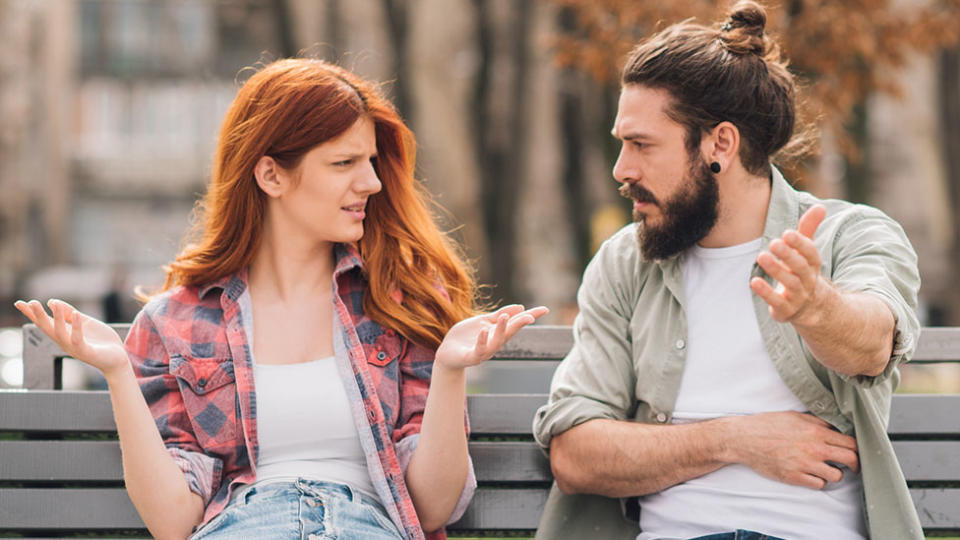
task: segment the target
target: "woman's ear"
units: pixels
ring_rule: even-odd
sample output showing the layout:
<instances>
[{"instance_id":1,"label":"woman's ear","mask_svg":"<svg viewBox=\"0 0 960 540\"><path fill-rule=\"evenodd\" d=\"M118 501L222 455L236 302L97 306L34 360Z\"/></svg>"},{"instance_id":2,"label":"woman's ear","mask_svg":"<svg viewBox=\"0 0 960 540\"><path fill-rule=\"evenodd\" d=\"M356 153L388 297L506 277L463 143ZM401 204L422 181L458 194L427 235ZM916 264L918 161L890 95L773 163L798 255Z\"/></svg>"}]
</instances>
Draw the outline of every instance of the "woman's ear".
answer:
<instances>
[{"instance_id":1,"label":"woman's ear","mask_svg":"<svg viewBox=\"0 0 960 540\"><path fill-rule=\"evenodd\" d=\"M702 138L701 149L707 163L717 163L722 171L729 170L732 164L739 159L740 134L738 128L732 123L728 121L719 123Z\"/></svg>"},{"instance_id":2,"label":"woman's ear","mask_svg":"<svg viewBox=\"0 0 960 540\"><path fill-rule=\"evenodd\" d=\"M262 156L255 165L254 170L254 174L257 184L264 193L271 197L278 197L283 194L288 184L286 176L277 162L271 156Z\"/></svg>"}]
</instances>

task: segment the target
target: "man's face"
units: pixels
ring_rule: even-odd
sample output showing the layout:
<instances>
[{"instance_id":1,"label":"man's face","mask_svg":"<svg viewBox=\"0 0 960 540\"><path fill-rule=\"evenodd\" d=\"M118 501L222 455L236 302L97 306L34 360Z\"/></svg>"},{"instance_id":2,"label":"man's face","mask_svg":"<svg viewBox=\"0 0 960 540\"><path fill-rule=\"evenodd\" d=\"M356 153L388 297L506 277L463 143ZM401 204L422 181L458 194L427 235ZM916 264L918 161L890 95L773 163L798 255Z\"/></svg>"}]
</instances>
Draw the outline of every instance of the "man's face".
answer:
<instances>
[{"instance_id":1,"label":"man's face","mask_svg":"<svg viewBox=\"0 0 960 540\"><path fill-rule=\"evenodd\" d=\"M716 181L698 150L691 156L685 144L685 128L664 113L671 97L665 90L653 89L638 85L627 85L621 93L613 134L622 141L622 148L613 172L615 179L622 183L619 192L634 201L633 210L634 219L643 225L638 230L641 253L648 260L665 259L692 246L704 238L715 225L718 215L719 188Z\"/></svg>"}]
</instances>

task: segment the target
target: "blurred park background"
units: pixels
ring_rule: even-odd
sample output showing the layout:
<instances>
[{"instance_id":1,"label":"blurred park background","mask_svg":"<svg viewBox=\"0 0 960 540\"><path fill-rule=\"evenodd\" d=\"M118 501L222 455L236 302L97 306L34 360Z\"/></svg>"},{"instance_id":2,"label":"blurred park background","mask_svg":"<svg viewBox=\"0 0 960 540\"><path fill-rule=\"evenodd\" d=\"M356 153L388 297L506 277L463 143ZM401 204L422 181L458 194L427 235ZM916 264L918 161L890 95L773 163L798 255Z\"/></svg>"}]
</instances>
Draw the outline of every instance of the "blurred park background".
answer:
<instances>
[{"instance_id":1,"label":"blurred park background","mask_svg":"<svg viewBox=\"0 0 960 540\"><path fill-rule=\"evenodd\" d=\"M0 387L20 385L20 316L11 305L17 298L64 298L94 316L125 323L137 312L133 287L155 288L162 280L161 266L172 259L189 224L193 204L203 192L221 117L235 94L241 69L276 58L305 54L334 61L381 82L419 138L418 174L439 202L438 218L463 244L492 300L544 304L553 309L546 323L569 324L576 312L575 295L583 268L601 241L629 220L629 203L618 196L610 173L618 149L609 132L616 111L618 68L630 46L656 29L691 16L708 24L722 17L728 2L627 0L0 0ZM781 165L799 185L822 197L837 197L877 206L902 223L918 252L923 283L919 313L924 325L960 325L960 214L960 0L780 0L768 7L768 31L778 38L805 84L804 117L821 128L815 151L802 160ZM907 390L960 392L960 372L918 370L904 375Z\"/></svg>"}]
</instances>

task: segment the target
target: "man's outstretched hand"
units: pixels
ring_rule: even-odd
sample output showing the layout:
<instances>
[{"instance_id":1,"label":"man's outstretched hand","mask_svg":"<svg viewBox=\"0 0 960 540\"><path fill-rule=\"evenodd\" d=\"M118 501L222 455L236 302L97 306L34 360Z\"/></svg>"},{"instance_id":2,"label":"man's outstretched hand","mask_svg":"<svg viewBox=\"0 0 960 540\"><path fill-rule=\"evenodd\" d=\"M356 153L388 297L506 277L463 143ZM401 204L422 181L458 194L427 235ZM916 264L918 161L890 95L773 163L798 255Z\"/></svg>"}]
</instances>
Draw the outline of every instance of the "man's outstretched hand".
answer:
<instances>
[{"instance_id":1,"label":"man's outstretched hand","mask_svg":"<svg viewBox=\"0 0 960 540\"><path fill-rule=\"evenodd\" d=\"M816 205L807 210L799 220L798 229L785 231L780 238L772 240L767 251L763 251L758 255L757 262L764 271L778 282L776 289L760 277L755 277L750 282L750 288L768 304L771 317L778 321L804 324L816 318L826 288L832 287L820 272L821 260L819 252L813 241L814 234L826 215L826 209L821 205Z\"/></svg>"}]
</instances>

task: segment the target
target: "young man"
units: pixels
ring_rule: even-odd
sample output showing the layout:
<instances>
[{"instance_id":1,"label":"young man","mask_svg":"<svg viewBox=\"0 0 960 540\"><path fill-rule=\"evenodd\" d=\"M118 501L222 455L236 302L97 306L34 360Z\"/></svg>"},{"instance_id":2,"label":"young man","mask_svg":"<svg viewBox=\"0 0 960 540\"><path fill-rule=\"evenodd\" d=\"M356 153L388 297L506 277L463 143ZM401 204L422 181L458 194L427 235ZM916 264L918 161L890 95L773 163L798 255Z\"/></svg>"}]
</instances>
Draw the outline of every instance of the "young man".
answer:
<instances>
[{"instance_id":1,"label":"young man","mask_svg":"<svg viewBox=\"0 0 960 540\"><path fill-rule=\"evenodd\" d=\"M677 538L904 539L924 537L885 428L899 364L912 355L919 329L914 310L919 280L915 254L900 226L876 209L835 200L823 201L793 189L769 160L790 141L794 128L794 84L775 44L764 35L765 13L757 3L740 2L724 26L709 28L687 22L669 27L636 48L627 62L613 135L624 143L613 172L623 195L632 198L635 222L606 241L586 270L579 294L574 347L554 375L549 403L539 410L534 421L535 437L549 453L556 480L537 538ZM639 517L624 504L625 521L615 500L639 502Z\"/></svg>"}]
</instances>

